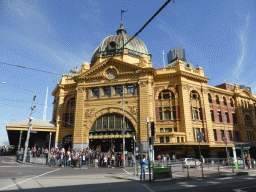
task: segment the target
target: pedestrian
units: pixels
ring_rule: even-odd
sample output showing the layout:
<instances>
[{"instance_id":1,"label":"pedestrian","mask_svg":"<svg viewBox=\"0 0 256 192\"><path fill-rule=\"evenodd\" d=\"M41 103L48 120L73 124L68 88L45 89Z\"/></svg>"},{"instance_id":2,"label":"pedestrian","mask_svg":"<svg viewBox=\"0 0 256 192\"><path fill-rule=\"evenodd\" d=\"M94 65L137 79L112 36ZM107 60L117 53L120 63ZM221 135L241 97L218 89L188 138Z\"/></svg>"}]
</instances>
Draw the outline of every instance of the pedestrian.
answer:
<instances>
[{"instance_id":1,"label":"pedestrian","mask_svg":"<svg viewBox=\"0 0 256 192\"><path fill-rule=\"evenodd\" d=\"M250 158L247 154L246 159L246 164L249 170L250 168Z\"/></svg>"},{"instance_id":2,"label":"pedestrian","mask_svg":"<svg viewBox=\"0 0 256 192\"><path fill-rule=\"evenodd\" d=\"M115 156L113 154L111 160L112 164L112 168L114 168L115 164Z\"/></svg>"},{"instance_id":3,"label":"pedestrian","mask_svg":"<svg viewBox=\"0 0 256 192\"><path fill-rule=\"evenodd\" d=\"M142 157L139 163L141 166L141 170L140 181L142 181L142 176L144 181L145 179L145 173L147 162L147 158L146 160L144 153L143 155L143 159Z\"/></svg>"},{"instance_id":4,"label":"pedestrian","mask_svg":"<svg viewBox=\"0 0 256 192\"><path fill-rule=\"evenodd\" d=\"M128 167L129 167L133 164L132 161L132 157L130 153L128 156Z\"/></svg>"}]
</instances>

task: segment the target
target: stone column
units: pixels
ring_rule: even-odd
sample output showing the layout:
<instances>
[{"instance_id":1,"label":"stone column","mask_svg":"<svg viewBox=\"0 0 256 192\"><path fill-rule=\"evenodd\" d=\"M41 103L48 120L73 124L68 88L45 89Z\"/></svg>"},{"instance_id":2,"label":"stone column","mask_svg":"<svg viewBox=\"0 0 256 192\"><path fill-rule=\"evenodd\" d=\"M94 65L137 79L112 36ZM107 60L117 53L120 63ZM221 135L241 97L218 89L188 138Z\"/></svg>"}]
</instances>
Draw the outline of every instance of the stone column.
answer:
<instances>
[{"instance_id":1,"label":"stone column","mask_svg":"<svg viewBox=\"0 0 256 192\"><path fill-rule=\"evenodd\" d=\"M76 113L75 111L76 116L75 121L73 139L73 150L80 151L81 151L87 147L88 147L88 139L86 139L85 135L85 131L88 131L84 126L85 111L84 107L85 93L85 89L82 87L77 87L76 106Z\"/></svg>"},{"instance_id":2,"label":"stone column","mask_svg":"<svg viewBox=\"0 0 256 192\"><path fill-rule=\"evenodd\" d=\"M147 127L146 120L147 116L149 118L149 122L153 121L155 120L154 109L153 87L153 77L150 75L152 74L146 74L146 75L140 78L139 81L139 118L140 116L139 123L139 131L138 136L139 134L139 140L142 146L140 150L141 152L146 153L148 152L147 133ZM149 129L150 127L150 123L149 124Z\"/></svg>"},{"instance_id":3,"label":"stone column","mask_svg":"<svg viewBox=\"0 0 256 192\"><path fill-rule=\"evenodd\" d=\"M113 98L113 85L111 85L110 88L110 98Z\"/></svg>"},{"instance_id":4,"label":"stone column","mask_svg":"<svg viewBox=\"0 0 256 192\"><path fill-rule=\"evenodd\" d=\"M91 97L91 88L86 88L88 89L88 93L87 98L89 101Z\"/></svg>"},{"instance_id":5,"label":"stone column","mask_svg":"<svg viewBox=\"0 0 256 192\"><path fill-rule=\"evenodd\" d=\"M98 99L101 99L102 97L102 87L100 85L99 90L99 95Z\"/></svg>"},{"instance_id":6,"label":"stone column","mask_svg":"<svg viewBox=\"0 0 256 192\"><path fill-rule=\"evenodd\" d=\"M138 84L136 83L134 83L134 95L137 96L138 94Z\"/></svg>"}]
</instances>

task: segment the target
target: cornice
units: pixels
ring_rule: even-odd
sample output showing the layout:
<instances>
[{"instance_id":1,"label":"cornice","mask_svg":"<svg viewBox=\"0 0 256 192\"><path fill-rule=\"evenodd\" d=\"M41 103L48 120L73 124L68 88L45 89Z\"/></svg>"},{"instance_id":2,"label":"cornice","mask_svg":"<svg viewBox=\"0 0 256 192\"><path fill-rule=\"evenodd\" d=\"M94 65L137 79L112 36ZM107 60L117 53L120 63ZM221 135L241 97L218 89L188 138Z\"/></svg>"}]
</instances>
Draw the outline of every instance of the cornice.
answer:
<instances>
[{"instance_id":1,"label":"cornice","mask_svg":"<svg viewBox=\"0 0 256 192\"><path fill-rule=\"evenodd\" d=\"M206 83L211 79L204 77L200 76L195 74L193 74L183 71L178 71L177 73L181 76L196 80L200 82Z\"/></svg>"}]
</instances>

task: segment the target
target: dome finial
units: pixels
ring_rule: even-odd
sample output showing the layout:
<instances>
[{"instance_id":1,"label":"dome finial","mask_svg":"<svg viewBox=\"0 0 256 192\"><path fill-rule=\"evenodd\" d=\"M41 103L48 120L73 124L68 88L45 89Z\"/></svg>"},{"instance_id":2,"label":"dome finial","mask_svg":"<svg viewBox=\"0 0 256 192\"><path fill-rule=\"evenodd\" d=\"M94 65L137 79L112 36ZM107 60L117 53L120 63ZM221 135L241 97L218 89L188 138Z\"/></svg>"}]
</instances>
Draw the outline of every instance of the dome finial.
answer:
<instances>
[{"instance_id":1,"label":"dome finial","mask_svg":"<svg viewBox=\"0 0 256 192\"><path fill-rule=\"evenodd\" d=\"M117 31L117 35L124 34L126 34L127 33L125 29L123 28L122 15L123 12L127 12L128 11L124 11L122 8L121 10L121 22L120 27Z\"/></svg>"}]
</instances>

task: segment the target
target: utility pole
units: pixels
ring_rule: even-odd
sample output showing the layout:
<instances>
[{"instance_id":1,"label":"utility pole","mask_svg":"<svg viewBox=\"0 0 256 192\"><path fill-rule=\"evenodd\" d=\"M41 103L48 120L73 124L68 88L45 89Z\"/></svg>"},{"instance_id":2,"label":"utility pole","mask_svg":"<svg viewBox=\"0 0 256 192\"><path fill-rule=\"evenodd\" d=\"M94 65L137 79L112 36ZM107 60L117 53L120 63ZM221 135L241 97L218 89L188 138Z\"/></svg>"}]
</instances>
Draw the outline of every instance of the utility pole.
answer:
<instances>
[{"instance_id":1,"label":"utility pole","mask_svg":"<svg viewBox=\"0 0 256 192\"><path fill-rule=\"evenodd\" d=\"M122 97L123 95L122 99L123 109L123 128L122 132L123 140L123 168L125 168L125 133L126 129L125 124L125 112L124 107L126 103L124 102L125 92L125 87L123 84L122 90L123 88L122 93L123 91Z\"/></svg>"},{"instance_id":2,"label":"utility pole","mask_svg":"<svg viewBox=\"0 0 256 192\"><path fill-rule=\"evenodd\" d=\"M23 162L27 161L26 160L28 145L29 145L30 131L32 127L32 119L33 119L32 117L33 111L35 107L34 102L35 104L35 100L36 96L34 93L33 100L33 101L31 109L31 113L29 119L29 126L28 130L27 135L25 146L24 156L23 158Z\"/></svg>"},{"instance_id":3,"label":"utility pole","mask_svg":"<svg viewBox=\"0 0 256 192\"><path fill-rule=\"evenodd\" d=\"M149 136L149 119L147 116L146 120L147 128L147 134L148 148L148 158L149 164L148 162L149 176L149 182L151 182L151 171L150 156L150 151Z\"/></svg>"}]
</instances>

